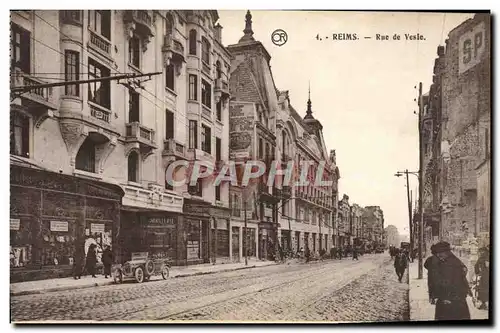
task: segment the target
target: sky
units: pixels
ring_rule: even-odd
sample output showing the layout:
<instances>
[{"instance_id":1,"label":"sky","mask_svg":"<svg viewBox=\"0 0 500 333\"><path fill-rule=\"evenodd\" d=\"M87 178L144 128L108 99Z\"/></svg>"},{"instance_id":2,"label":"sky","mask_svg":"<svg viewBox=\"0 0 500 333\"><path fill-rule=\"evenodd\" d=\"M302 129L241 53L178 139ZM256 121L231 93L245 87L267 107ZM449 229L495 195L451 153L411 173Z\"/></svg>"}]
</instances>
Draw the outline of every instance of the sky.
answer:
<instances>
[{"instance_id":1,"label":"sky","mask_svg":"<svg viewBox=\"0 0 500 333\"><path fill-rule=\"evenodd\" d=\"M356 203L361 206L378 205L384 210L385 225L396 225L400 234L408 234L408 206L404 177L394 177L396 171L418 171L418 117L413 113L419 109L414 99L418 96L418 83L422 81L424 94L428 89L432 80L434 60L437 56L437 47L444 44L449 31L473 15L461 13L416 13L305 11L252 11L254 38L262 42L271 56L271 68L277 89L289 90L291 104L304 117L310 81L313 116L322 122L325 142L328 150L335 149L340 172L339 195L347 194L351 204ZM219 10L219 23L223 26L222 39L224 45L235 44L243 34L246 11ZM288 41L282 46L275 46L271 40L272 31L283 29L288 35ZM359 40L332 40L334 34L357 33ZM418 177L410 176L410 189L416 199L418 191ZM418 32L425 40L406 40L405 34L416 35ZM389 35L389 40L376 40L376 34ZM399 40L393 40L395 34L400 36Z\"/></svg>"}]
</instances>

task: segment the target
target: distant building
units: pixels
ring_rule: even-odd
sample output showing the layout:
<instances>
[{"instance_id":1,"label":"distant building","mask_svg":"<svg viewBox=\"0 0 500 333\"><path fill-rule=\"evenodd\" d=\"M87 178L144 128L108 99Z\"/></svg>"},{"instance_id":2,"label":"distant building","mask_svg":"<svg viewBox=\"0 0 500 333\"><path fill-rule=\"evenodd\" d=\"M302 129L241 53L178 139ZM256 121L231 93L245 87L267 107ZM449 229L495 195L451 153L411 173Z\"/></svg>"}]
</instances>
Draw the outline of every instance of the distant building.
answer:
<instances>
[{"instance_id":1,"label":"distant building","mask_svg":"<svg viewBox=\"0 0 500 333\"><path fill-rule=\"evenodd\" d=\"M400 237L401 239L398 229L394 225L390 225L385 228L386 240L386 246L398 246L399 248L400 242Z\"/></svg>"}]
</instances>

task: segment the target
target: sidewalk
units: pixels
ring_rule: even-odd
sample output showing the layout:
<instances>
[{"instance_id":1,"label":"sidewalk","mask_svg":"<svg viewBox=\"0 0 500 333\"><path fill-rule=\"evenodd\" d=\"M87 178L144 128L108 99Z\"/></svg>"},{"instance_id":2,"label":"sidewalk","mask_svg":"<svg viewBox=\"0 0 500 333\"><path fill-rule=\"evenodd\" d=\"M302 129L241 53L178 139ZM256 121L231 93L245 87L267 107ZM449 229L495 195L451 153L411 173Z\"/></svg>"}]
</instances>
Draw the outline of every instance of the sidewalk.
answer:
<instances>
[{"instance_id":1,"label":"sidewalk","mask_svg":"<svg viewBox=\"0 0 500 333\"><path fill-rule=\"evenodd\" d=\"M10 284L10 295L14 296L36 294L58 291L80 289L113 284L113 278L106 279L100 274L96 279L89 276L85 276L78 280L76 280L71 277L45 280L29 281ZM205 264L189 266L175 266L170 269L170 278L174 278L208 274L260 267L275 265L274 261L268 261L248 260L248 267L244 263L212 264ZM152 276L150 281L162 280L162 276Z\"/></svg>"},{"instance_id":2,"label":"sidewalk","mask_svg":"<svg viewBox=\"0 0 500 333\"><path fill-rule=\"evenodd\" d=\"M416 259L414 263L410 263L409 270L409 292L410 314L410 321L434 321L435 306L429 303L428 289L427 284L427 270L423 267L423 279L419 280L418 277L418 262ZM474 307L471 297L467 297L467 301L472 319L488 319L488 310L480 310Z\"/></svg>"}]
</instances>

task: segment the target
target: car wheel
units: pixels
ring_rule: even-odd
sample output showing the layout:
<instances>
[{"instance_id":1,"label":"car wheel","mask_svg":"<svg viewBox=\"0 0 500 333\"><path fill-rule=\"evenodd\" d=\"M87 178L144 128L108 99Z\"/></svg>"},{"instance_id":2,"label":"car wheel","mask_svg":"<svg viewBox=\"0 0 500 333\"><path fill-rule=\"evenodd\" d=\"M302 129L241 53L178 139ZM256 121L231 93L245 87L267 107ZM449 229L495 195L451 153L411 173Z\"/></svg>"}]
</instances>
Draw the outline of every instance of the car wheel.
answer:
<instances>
[{"instance_id":1,"label":"car wheel","mask_svg":"<svg viewBox=\"0 0 500 333\"><path fill-rule=\"evenodd\" d=\"M137 267L135 271L135 278L138 283L142 283L144 280L144 272L142 268L141 267Z\"/></svg>"},{"instance_id":2,"label":"car wheel","mask_svg":"<svg viewBox=\"0 0 500 333\"><path fill-rule=\"evenodd\" d=\"M154 272L155 266L153 261L151 260L147 260L145 264L145 274L149 276L154 274Z\"/></svg>"},{"instance_id":3,"label":"car wheel","mask_svg":"<svg viewBox=\"0 0 500 333\"><path fill-rule=\"evenodd\" d=\"M165 264L162 268L161 272L162 278L166 280L169 276L169 269Z\"/></svg>"},{"instance_id":4,"label":"car wheel","mask_svg":"<svg viewBox=\"0 0 500 333\"><path fill-rule=\"evenodd\" d=\"M121 283L120 284L123 282L123 272L122 274L121 270L116 270L114 276L113 275L114 281L115 284Z\"/></svg>"}]
</instances>

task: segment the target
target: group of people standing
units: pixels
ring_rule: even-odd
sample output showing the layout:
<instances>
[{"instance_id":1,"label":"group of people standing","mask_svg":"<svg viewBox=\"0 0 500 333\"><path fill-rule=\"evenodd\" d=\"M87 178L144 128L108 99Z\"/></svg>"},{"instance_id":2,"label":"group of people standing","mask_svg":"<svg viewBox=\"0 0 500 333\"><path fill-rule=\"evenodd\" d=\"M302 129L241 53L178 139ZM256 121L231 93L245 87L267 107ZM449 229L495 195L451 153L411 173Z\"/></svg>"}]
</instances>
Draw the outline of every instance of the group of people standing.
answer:
<instances>
[{"instance_id":1,"label":"group of people standing","mask_svg":"<svg viewBox=\"0 0 500 333\"><path fill-rule=\"evenodd\" d=\"M84 276L86 272L94 278L96 278L96 270L98 261L97 258L97 244L90 244L85 256L84 246L77 246L75 253L75 258L73 270L73 279L80 279L83 274ZM113 261L113 255L110 247L108 244L102 254L102 263L103 265L105 278L111 275L111 268Z\"/></svg>"},{"instance_id":2,"label":"group of people standing","mask_svg":"<svg viewBox=\"0 0 500 333\"><path fill-rule=\"evenodd\" d=\"M425 261L424 266L427 270L428 274L428 282L429 302L436 305L435 312L435 320L467 320L471 319L470 312L466 300L467 296L474 297L467 277L467 268L465 264L451 252L450 244L442 241L431 246L431 251L432 255ZM476 275L480 280L476 287L478 292L477 299L482 302L481 308L485 309L489 299L489 252L487 248L480 249L479 259L475 265L475 271Z\"/></svg>"}]
</instances>

